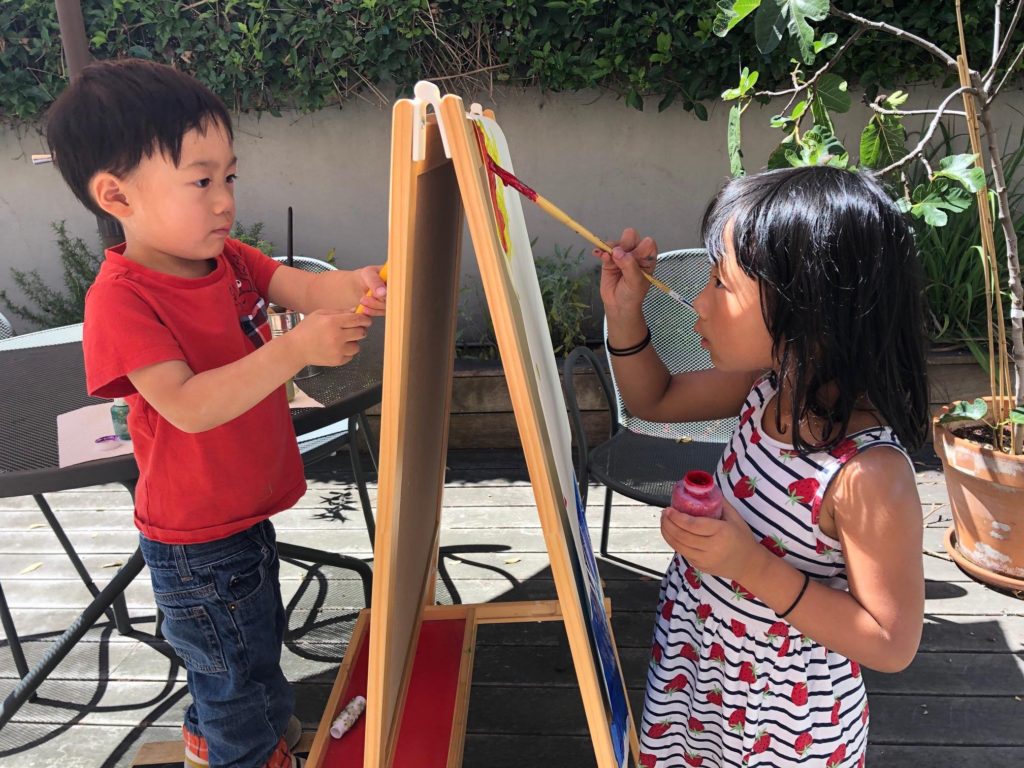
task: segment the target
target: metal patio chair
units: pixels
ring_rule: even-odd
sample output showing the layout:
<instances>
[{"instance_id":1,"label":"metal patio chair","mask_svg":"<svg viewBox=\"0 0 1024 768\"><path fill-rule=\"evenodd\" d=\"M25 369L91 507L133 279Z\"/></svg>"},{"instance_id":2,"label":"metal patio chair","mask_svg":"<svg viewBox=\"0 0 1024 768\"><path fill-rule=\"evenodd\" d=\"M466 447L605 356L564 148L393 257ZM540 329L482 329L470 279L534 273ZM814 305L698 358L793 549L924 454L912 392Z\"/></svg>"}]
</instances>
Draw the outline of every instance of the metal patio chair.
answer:
<instances>
[{"instance_id":1,"label":"metal patio chair","mask_svg":"<svg viewBox=\"0 0 1024 768\"><path fill-rule=\"evenodd\" d=\"M609 359L604 362L587 347L576 347L563 364L563 382L576 449L577 469L582 501L586 504L589 481L593 479L606 487L599 553L607 557L613 491L646 504L664 507L669 505L673 486L689 469L701 469L713 472L736 423L735 418L699 422L667 423L648 422L628 413L615 382ZM693 312L652 286L644 302L643 313L652 334L652 344L672 374L710 367L710 358L691 329L696 318ZM709 272L709 263L705 249L686 249L659 253L655 275L691 301L705 286ZM611 426L608 439L593 447L588 445L575 389L574 374L580 362L588 364L597 377L610 410Z\"/></svg>"}]
</instances>

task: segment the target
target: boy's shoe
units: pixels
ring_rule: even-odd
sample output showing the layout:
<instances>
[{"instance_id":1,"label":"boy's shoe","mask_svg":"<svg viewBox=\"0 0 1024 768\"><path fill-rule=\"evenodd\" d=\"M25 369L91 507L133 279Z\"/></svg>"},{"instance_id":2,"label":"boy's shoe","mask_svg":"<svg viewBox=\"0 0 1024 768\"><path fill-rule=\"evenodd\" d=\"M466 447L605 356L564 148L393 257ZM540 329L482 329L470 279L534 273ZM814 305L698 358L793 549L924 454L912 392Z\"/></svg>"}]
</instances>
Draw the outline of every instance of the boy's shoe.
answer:
<instances>
[{"instance_id":1,"label":"boy's shoe","mask_svg":"<svg viewBox=\"0 0 1024 768\"><path fill-rule=\"evenodd\" d=\"M292 755L291 751L296 747L302 736L302 725L298 718L292 715L286 727L282 740L287 748L282 755L278 753L282 750L277 750L267 764L268 768L303 768L306 759ZM183 738L185 746L184 764L185 768L208 768L209 764L208 760L207 745L205 739L192 734L183 727Z\"/></svg>"},{"instance_id":2,"label":"boy's shoe","mask_svg":"<svg viewBox=\"0 0 1024 768\"><path fill-rule=\"evenodd\" d=\"M301 738L303 730L301 722L296 716L292 715L286 727L286 729L282 737L290 750L294 750Z\"/></svg>"}]
</instances>

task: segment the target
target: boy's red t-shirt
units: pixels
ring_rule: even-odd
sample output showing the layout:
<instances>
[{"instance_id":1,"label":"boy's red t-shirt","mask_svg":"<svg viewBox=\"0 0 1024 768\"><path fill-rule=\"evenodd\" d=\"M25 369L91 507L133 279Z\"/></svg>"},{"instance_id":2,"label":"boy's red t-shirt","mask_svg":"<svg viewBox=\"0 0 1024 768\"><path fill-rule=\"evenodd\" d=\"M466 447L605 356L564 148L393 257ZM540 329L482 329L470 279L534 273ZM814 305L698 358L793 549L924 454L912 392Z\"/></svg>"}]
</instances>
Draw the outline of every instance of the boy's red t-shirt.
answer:
<instances>
[{"instance_id":1,"label":"boy's red t-shirt","mask_svg":"<svg viewBox=\"0 0 1024 768\"><path fill-rule=\"evenodd\" d=\"M248 411L222 426L192 435L174 427L140 396L127 377L131 372L162 361L182 360L197 374L235 362L270 340L265 300L272 275L280 265L253 248L229 238L211 274L194 280L156 272L123 257L124 245L107 250L105 260L86 298L83 348L88 392L99 397L125 397L130 407L128 423L140 472L135 501L135 523L145 537L168 544L200 543L231 536L295 504L306 487L284 385Z\"/></svg>"}]
</instances>

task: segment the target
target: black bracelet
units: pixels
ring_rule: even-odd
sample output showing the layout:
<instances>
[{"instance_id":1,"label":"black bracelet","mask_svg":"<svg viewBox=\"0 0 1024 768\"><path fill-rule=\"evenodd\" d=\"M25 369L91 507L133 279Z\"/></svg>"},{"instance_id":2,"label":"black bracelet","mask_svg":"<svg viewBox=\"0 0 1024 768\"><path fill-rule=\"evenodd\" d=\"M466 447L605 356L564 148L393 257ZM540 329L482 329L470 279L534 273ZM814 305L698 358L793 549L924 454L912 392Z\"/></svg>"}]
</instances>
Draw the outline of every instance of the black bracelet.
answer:
<instances>
[{"instance_id":1,"label":"black bracelet","mask_svg":"<svg viewBox=\"0 0 1024 768\"><path fill-rule=\"evenodd\" d=\"M645 349L651 342L652 337L649 327L643 340L634 346L623 348L614 348L606 339L606 348L609 354L613 356L628 356L636 354Z\"/></svg>"},{"instance_id":2,"label":"black bracelet","mask_svg":"<svg viewBox=\"0 0 1024 768\"><path fill-rule=\"evenodd\" d=\"M809 576L805 571L803 574L804 580L801 588L794 601L786 611L777 615L780 619L785 617L793 611L802 598L806 590L810 580Z\"/></svg>"}]
</instances>

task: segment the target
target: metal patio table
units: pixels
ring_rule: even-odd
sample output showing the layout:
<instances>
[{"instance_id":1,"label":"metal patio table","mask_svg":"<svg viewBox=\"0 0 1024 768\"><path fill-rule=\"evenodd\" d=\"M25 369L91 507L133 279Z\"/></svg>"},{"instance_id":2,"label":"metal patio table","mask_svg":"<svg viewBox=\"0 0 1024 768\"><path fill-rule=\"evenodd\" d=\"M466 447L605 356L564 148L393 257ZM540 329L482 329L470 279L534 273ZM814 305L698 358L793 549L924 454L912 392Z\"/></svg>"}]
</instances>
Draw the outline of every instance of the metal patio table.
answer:
<instances>
[{"instance_id":1,"label":"metal patio table","mask_svg":"<svg viewBox=\"0 0 1024 768\"><path fill-rule=\"evenodd\" d=\"M132 494L139 473L133 455L111 457L63 468L59 467L56 416L81 407L107 401L87 396L81 341L53 344L44 331L31 341L47 345L24 347L28 337L14 337L20 348L0 347L0 498L33 495L93 598L92 602L51 647L35 667L28 668L7 603L0 587L0 617L21 680L0 706L1 729L101 616L109 615L123 634L132 630L122 594L145 565L138 547L105 588L98 590L42 494L109 483L122 483ZM326 407L291 410L297 433L310 432L361 413L381 400L384 338L383 323L376 323L362 344L360 354L344 367L322 369L318 375L300 382L303 390ZM330 553L280 542L279 555L354 569L361 574L367 594L372 572L364 561L337 553Z\"/></svg>"}]
</instances>

